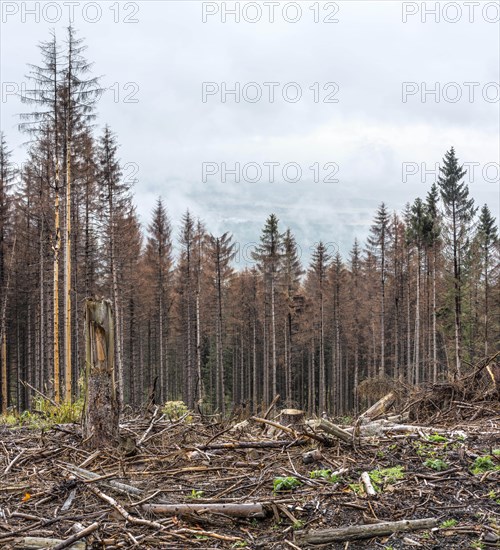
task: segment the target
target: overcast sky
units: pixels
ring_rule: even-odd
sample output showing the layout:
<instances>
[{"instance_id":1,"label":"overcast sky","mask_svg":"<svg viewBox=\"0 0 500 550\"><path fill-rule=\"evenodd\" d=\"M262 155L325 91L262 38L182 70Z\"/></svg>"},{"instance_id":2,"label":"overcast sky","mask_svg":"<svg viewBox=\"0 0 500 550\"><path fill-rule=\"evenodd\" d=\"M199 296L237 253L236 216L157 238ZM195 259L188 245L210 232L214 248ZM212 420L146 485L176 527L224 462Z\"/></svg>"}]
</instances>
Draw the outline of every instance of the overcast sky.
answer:
<instances>
[{"instance_id":1,"label":"overcast sky","mask_svg":"<svg viewBox=\"0 0 500 550\"><path fill-rule=\"evenodd\" d=\"M17 163L25 159L24 138L17 130L17 115L24 108L12 91L25 82L26 64L41 62L36 43L47 38L52 27L63 40L70 7L74 10L74 25L88 45L87 56L108 90L98 103L98 126L108 123L119 136L121 160L129 177L136 177L135 199L142 222L147 224L157 196L161 194L175 225L187 208L202 219L213 234L231 230L241 245L257 240L266 217L275 211L284 230L288 225L295 233L307 262L312 245L322 239L346 256L354 238L365 239L376 208L383 200L391 210L400 210L417 196L424 197L436 177L432 171L452 144L462 162L470 163L470 193L480 205L487 203L498 220L499 212L500 113L499 109L500 49L499 2L464 3L439 2L438 13L431 13L436 2L362 1L322 2L238 3L239 22L235 21L235 2L167 1L107 2L21 2L2 0L1 49L1 125Z\"/></svg>"}]
</instances>

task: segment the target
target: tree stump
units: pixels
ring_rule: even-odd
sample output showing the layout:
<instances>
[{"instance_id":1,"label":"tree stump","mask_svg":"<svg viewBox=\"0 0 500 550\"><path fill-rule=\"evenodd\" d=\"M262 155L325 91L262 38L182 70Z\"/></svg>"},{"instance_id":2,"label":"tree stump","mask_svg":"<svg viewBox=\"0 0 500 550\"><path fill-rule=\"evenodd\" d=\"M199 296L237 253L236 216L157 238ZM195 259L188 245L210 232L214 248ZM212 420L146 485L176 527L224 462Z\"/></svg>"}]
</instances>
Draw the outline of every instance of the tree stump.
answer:
<instances>
[{"instance_id":1,"label":"tree stump","mask_svg":"<svg viewBox=\"0 0 500 550\"><path fill-rule=\"evenodd\" d=\"M115 379L114 356L114 333L113 312L110 302L106 300L100 300L86 299L86 307L85 333L86 337L86 381L85 404L83 416L83 434L88 448L95 449L116 444L119 440L118 434L119 416L119 404Z\"/></svg>"},{"instance_id":2,"label":"tree stump","mask_svg":"<svg viewBox=\"0 0 500 550\"><path fill-rule=\"evenodd\" d=\"M281 412L281 424L285 426L289 426L294 427L302 424L304 420L304 411L296 409L283 409Z\"/></svg>"}]
</instances>

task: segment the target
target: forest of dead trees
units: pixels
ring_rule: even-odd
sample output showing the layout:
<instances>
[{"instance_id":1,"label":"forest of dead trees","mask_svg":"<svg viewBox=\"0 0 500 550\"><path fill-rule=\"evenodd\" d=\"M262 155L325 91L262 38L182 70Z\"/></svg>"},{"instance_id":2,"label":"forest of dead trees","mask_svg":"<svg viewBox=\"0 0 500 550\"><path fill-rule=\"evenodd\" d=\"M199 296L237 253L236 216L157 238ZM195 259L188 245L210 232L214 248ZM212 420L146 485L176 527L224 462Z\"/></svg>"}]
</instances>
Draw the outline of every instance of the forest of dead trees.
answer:
<instances>
[{"instance_id":1,"label":"forest of dead trees","mask_svg":"<svg viewBox=\"0 0 500 550\"><path fill-rule=\"evenodd\" d=\"M115 362L121 404L142 407L152 396L155 401L183 400L188 406L225 413L240 405L254 411L279 394L283 402L319 414L346 415L357 411L367 396L366 380L390 385L390 380L413 384L438 381L464 373L475 361L500 349L500 279L498 227L487 205L476 207L464 179L465 174L452 147L446 152L436 183L399 213L389 211L383 201L377 209L366 244L355 241L347 257L332 254L322 241L316 245L309 265L303 265L293 233L272 214L267 217L247 268L235 267L239 247L231 234L211 235L200 219L186 211L179 228L172 227L168 214L168 191L158 200L147 228L141 228L133 202L133 189L122 172L116 136L110 128L98 129L94 123L98 101L103 91L85 56L85 45L70 27L62 41L53 35L40 45L40 60L27 68L30 85L22 97L24 108L19 127L30 143L21 169L13 164L7 136L0 134L0 219L1 409L27 410L34 395L30 386L60 402L77 399L81 392L85 353L84 332L84 298L102 295L111 301L115 315ZM325 241L335 241L335 235L324 235Z\"/></svg>"}]
</instances>

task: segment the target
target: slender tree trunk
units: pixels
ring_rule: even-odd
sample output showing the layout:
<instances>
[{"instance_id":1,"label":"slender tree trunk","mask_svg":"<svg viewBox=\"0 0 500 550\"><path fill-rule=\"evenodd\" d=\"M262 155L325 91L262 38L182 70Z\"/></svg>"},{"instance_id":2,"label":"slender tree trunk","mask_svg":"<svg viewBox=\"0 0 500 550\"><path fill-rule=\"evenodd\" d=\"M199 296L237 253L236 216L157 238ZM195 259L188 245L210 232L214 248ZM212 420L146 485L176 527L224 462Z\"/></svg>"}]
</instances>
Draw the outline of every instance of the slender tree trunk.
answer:
<instances>
[{"instance_id":1,"label":"slender tree trunk","mask_svg":"<svg viewBox=\"0 0 500 550\"><path fill-rule=\"evenodd\" d=\"M203 395L203 385L201 363L201 331L200 308L200 284L198 281L198 286L196 294L196 347L197 369L197 388L198 392L197 399L201 402ZM201 276L198 272L198 278Z\"/></svg>"},{"instance_id":2,"label":"slender tree trunk","mask_svg":"<svg viewBox=\"0 0 500 550\"><path fill-rule=\"evenodd\" d=\"M217 368L217 407L224 416L225 413L225 390L224 369L223 346L223 337L222 333L223 329L222 289L221 255L219 239L216 240L216 275L217 297L217 319L216 342Z\"/></svg>"},{"instance_id":3,"label":"slender tree trunk","mask_svg":"<svg viewBox=\"0 0 500 550\"><path fill-rule=\"evenodd\" d=\"M65 354L65 400L70 404L72 396L72 345L71 316L72 312L71 303L71 204L71 149L72 145L69 133L69 128L67 128L66 145L66 228L64 258L65 269L64 286L64 314L65 336L64 340Z\"/></svg>"},{"instance_id":4,"label":"slender tree trunk","mask_svg":"<svg viewBox=\"0 0 500 550\"><path fill-rule=\"evenodd\" d=\"M240 336L240 403L245 400L245 379L244 372L245 374L244 361L244 342L243 327L241 327Z\"/></svg>"},{"instance_id":5,"label":"slender tree trunk","mask_svg":"<svg viewBox=\"0 0 500 550\"><path fill-rule=\"evenodd\" d=\"M53 370L54 380L54 398L56 403L60 404L60 363L59 320L59 255L61 243L60 214L59 172L59 160L56 159L55 193L54 214L55 218L54 229L55 234L54 238L53 247L54 256L53 263L53 345L54 350L53 353L54 366Z\"/></svg>"},{"instance_id":6,"label":"slender tree trunk","mask_svg":"<svg viewBox=\"0 0 500 550\"><path fill-rule=\"evenodd\" d=\"M407 380L410 384L412 381L412 372L411 349L411 277L410 268L411 264L409 254L408 252L407 259L407 315L406 324L407 348L406 352L407 356L407 372L406 374Z\"/></svg>"},{"instance_id":7,"label":"slender tree trunk","mask_svg":"<svg viewBox=\"0 0 500 550\"><path fill-rule=\"evenodd\" d=\"M45 362L45 303L44 280L44 271L45 267L44 260L44 248L43 244L44 240L44 221L42 217L40 228L40 235L39 252L40 256L39 273L39 306L40 310L39 321L39 342L40 340L39 349L39 384L36 388L42 390L45 377L45 370L44 366Z\"/></svg>"},{"instance_id":8,"label":"slender tree trunk","mask_svg":"<svg viewBox=\"0 0 500 550\"><path fill-rule=\"evenodd\" d=\"M16 236L14 236L10 262L9 265L8 272L4 289L3 289L1 317L1 330L0 334L1 344L1 373L2 395L1 413L6 414L9 396L8 385L7 351L7 334L6 325L7 303L10 285L10 279L12 271L16 245ZM30 322L30 318L28 316L28 322ZM19 361L18 363L18 370L19 368Z\"/></svg>"},{"instance_id":9,"label":"slender tree trunk","mask_svg":"<svg viewBox=\"0 0 500 550\"><path fill-rule=\"evenodd\" d=\"M354 387L353 391L354 405L354 411L356 416L360 415L359 414L359 399L358 395L359 375L359 351L358 344L357 341L355 345L354 362L354 383L353 381Z\"/></svg>"},{"instance_id":10,"label":"slender tree trunk","mask_svg":"<svg viewBox=\"0 0 500 550\"><path fill-rule=\"evenodd\" d=\"M115 322L116 332L114 340L116 348L116 368L118 401L121 407L124 401L124 379L123 364L121 331L122 325L121 326L120 303L118 281L115 254L114 216L114 209L110 191L110 202L109 206L110 210L110 245L112 286L113 302L113 307L115 315Z\"/></svg>"},{"instance_id":11,"label":"slender tree trunk","mask_svg":"<svg viewBox=\"0 0 500 550\"><path fill-rule=\"evenodd\" d=\"M485 280L485 284L484 288L485 296L485 311L484 316L485 320L484 327L484 353L486 358L488 355L488 342L489 320L489 268L489 259L488 248L486 245L485 250L484 266Z\"/></svg>"},{"instance_id":12,"label":"slender tree trunk","mask_svg":"<svg viewBox=\"0 0 500 550\"><path fill-rule=\"evenodd\" d=\"M315 368L315 362L314 358L315 354L315 348L314 339L311 341L310 358L308 364L308 411L309 415L314 414L315 410L315 387L314 389L315 382L315 378L314 374Z\"/></svg>"},{"instance_id":13,"label":"slender tree trunk","mask_svg":"<svg viewBox=\"0 0 500 550\"><path fill-rule=\"evenodd\" d=\"M385 246L384 242L385 238L384 236L382 240L381 253L381 314L380 318L381 326L381 354L379 370L379 376L382 377L386 375L385 368L385 259Z\"/></svg>"},{"instance_id":14,"label":"slender tree trunk","mask_svg":"<svg viewBox=\"0 0 500 550\"><path fill-rule=\"evenodd\" d=\"M285 402L288 406L289 402L289 393L288 391L289 385L288 357L289 352L288 347L288 339L287 322L285 319L284 334L284 357L285 391Z\"/></svg>"},{"instance_id":15,"label":"slender tree trunk","mask_svg":"<svg viewBox=\"0 0 500 550\"><path fill-rule=\"evenodd\" d=\"M267 315L267 308L265 304L264 309L263 341L263 388L262 393L263 391L262 403L264 408L268 407L269 401L269 345Z\"/></svg>"},{"instance_id":16,"label":"slender tree trunk","mask_svg":"<svg viewBox=\"0 0 500 550\"><path fill-rule=\"evenodd\" d=\"M338 388L337 395L337 413L340 413L344 406L343 398L342 393L342 356L340 342L340 322L339 317L340 315L338 299L338 295L339 289L337 289L337 293L336 300L337 302L336 307L335 330L336 363L337 379L336 387Z\"/></svg>"},{"instance_id":17,"label":"slender tree trunk","mask_svg":"<svg viewBox=\"0 0 500 550\"><path fill-rule=\"evenodd\" d=\"M275 287L274 274L273 272L271 282L271 319L272 341L272 399L277 393L277 361L276 338L276 328L275 305Z\"/></svg>"},{"instance_id":18,"label":"slender tree trunk","mask_svg":"<svg viewBox=\"0 0 500 550\"><path fill-rule=\"evenodd\" d=\"M257 383L258 379L257 374L257 353L256 330L256 320L254 316L253 324L252 347L252 372L253 378L252 382L253 396L252 400L253 402L253 411L256 415L258 408L258 390Z\"/></svg>"},{"instance_id":19,"label":"slender tree trunk","mask_svg":"<svg viewBox=\"0 0 500 550\"><path fill-rule=\"evenodd\" d=\"M415 340L414 344L415 348L414 355L414 383L418 385L420 382L420 270L420 250L417 250L417 266L416 289L416 301L415 324Z\"/></svg>"},{"instance_id":20,"label":"slender tree trunk","mask_svg":"<svg viewBox=\"0 0 500 550\"><path fill-rule=\"evenodd\" d=\"M456 216L455 205L453 205L452 221L453 229L453 250L454 272L454 292L455 314L455 374L460 377L461 371L461 279L459 253L459 247L456 224Z\"/></svg>"},{"instance_id":21,"label":"slender tree trunk","mask_svg":"<svg viewBox=\"0 0 500 550\"><path fill-rule=\"evenodd\" d=\"M294 347L293 349L292 328L292 320L290 312L288 315L287 331L288 333L288 361L286 366L288 373L288 378L287 397L289 401L293 400L292 377L292 365L293 353Z\"/></svg>"},{"instance_id":22,"label":"slender tree trunk","mask_svg":"<svg viewBox=\"0 0 500 550\"><path fill-rule=\"evenodd\" d=\"M163 337L163 298L162 285L160 281L159 298L159 302L158 306L159 310L159 357L160 379L160 398L162 402L166 401L167 387L166 389L167 381L167 373L164 368L164 360Z\"/></svg>"},{"instance_id":23,"label":"slender tree trunk","mask_svg":"<svg viewBox=\"0 0 500 550\"><path fill-rule=\"evenodd\" d=\"M437 321L436 302L436 251L434 248L433 255L433 260L432 283L432 323L433 355L433 383L436 384L438 379L437 350L437 329L436 325Z\"/></svg>"},{"instance_id":24,"label":"slender tree trunk","mask_svg":"<svg viewBox=\"0 0 500 550\"><path fill-rule=\"evenodd\" d=\"M326 409L326 386L325 363L324 336L324 314L323 293L320 289L320 316L319 361L319 412L322 414Z\"/></svg>"}]
</instances>

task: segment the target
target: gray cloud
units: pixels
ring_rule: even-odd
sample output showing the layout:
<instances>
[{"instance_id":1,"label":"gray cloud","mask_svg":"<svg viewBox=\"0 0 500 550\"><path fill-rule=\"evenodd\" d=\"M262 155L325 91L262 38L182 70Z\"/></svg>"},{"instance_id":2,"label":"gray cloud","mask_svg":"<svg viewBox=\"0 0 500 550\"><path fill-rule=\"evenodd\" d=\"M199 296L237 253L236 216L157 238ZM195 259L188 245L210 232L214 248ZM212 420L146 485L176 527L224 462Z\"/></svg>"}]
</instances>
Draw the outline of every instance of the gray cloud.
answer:
<instances>
[{"instance_id":1,"label":"gray cloud","mask_svg":"<svg viewBox=\"0 0 500 550\"><path fill-rule=\"evenodd\" d=\"M86 23L77 9L75 25L89 45L88 57L95 62L95 74L104 74L103 83L114 88L102 97L99 107L99 125L108 122L119 135L121 160L139 164L136 200L141 218L146 224L157 195L162 194L176 224L187 207L204 219L210 232L233 231L238 242L256 241L266 216L275 211L284 225L293 228L307 259L309 247L320 239L338 243L343 254L347 253L355 236L364 240L377 204L384 200L390 209L400 210L407 201L426 194L433 177L422 178L422 170L440 160L452 143L462 161L499 162L500 140L499 103L485 101L480 92L485 83L499 82L499 25L486 22L478 13L473 24L465 16L457 23L421 21L420 13L402 24L402 2L339 2L338 24L314 24L311 4L301 3L304 13L298 24L285 23L280 16L275 23L222 23L219 16L209 17L207 23L201 21L202 2L156 1L139 2L138 24L114 23L110 3L102 3L103 15L99 23ZM37 41L46 39L51 26L62 36L64 24L36 23L11 16L1 26L1 82L23 83L27 62L38 63ZM297 162L303 169L303 179L294 184L278 179L274 183L224 182L216 176L202 183L202 163L270 162ZM202 82L259 83L280 82L276 102L221 102L219 95L202 102ZM417 93L402 101L402 82L416 83L419 89L454 82L467 94L466 82L479 82L474 101L436 102L430 95L424 104ZM1 125L19 161L25 156L14 115L24 109L13 97L1 104ZM495 215L499 217L499 184L486 181L480 171L470 186L477 203L488 203ZM308 167L315 163L337 162L339 183L315 183ZM323 83L337 82L339 103L315 103L311 86L317 81L323 99ZM298 82L304 95L300 102L291 104L280 97L284 83ZM416 163L419 172L403 183L402 163ZM138 104L123 102L134 87L126 89L127 83L136 83Z\"/></svg>"}]
</instances>

